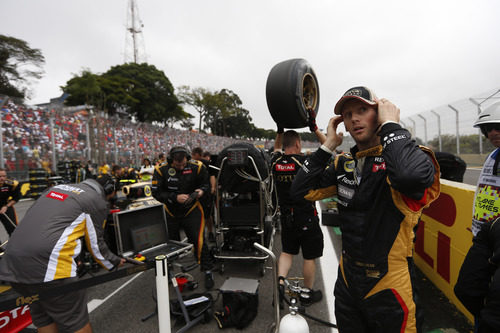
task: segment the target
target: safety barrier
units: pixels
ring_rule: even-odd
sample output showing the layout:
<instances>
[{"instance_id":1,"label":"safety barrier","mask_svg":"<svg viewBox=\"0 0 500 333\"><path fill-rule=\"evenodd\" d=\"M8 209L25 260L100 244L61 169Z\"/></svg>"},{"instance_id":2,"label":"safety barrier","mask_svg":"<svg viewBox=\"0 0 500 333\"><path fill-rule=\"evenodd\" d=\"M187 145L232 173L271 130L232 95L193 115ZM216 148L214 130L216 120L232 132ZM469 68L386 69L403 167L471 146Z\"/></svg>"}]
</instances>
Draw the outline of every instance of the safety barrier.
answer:
<instances>
[{"instance_id":1,"label":"safety barrier","mask_svg":"<svg viewBox=\"0 0 500 333\"><path fill-rule=\"evenodd\" d=\"M473 317L455 296L453 290L457 280L460 268L469 249L472 244L472 237L471 226L473 201L475 190L475 186L445 180L441 179L441 193L438 199L427 209L423 211L417 235L415 246L415 263L419 268L448 298L472 322Z\"/></svg>"}]
</instances>

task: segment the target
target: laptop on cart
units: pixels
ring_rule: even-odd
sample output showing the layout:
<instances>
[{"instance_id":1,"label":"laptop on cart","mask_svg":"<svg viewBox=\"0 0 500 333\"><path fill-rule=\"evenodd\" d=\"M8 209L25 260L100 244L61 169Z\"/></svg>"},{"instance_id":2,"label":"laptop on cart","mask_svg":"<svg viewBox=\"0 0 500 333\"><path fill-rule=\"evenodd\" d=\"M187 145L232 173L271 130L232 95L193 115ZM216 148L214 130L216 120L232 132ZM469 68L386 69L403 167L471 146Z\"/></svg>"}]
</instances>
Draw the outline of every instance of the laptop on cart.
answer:
<instances>
[{"instance_id":1,"label":"laptop on cart","mask_svg":"<svg viewBox=\"0 0 500 333\"><path fill-rule=\"evenodd\" d=\"M113 214L118 255L127 258L133 258L138 254L145 256L147 260L152 259L159 255L166 255L168 259L175 257L192 249L193 245L169 239L165 211L162 204L157 204L120 212Z\"/></svg>"}]
</instances>

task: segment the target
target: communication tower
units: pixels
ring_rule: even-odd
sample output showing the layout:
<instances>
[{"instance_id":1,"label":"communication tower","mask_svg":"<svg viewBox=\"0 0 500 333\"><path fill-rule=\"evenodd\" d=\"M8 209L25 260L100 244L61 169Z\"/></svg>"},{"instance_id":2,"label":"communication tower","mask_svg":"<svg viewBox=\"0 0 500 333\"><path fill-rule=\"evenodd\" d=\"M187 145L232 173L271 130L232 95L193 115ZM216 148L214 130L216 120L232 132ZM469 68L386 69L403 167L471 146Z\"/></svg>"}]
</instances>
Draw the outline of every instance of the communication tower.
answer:
<instances>
[{"instance_id":1,"label":"communication tower","mask_svg":"<svg viewBox=\"0 0 500 333\"><path fill-rule=\"evenodd\" d=\"M144 26L139 16L139 12L137 4L135 0L128 0L127 9L127 14L126 37L125 46L124 61L125 63L129 62L140 63L147 61L146 57L144 39L142 32L142 29Z\"/></svg>"}]
</instances>

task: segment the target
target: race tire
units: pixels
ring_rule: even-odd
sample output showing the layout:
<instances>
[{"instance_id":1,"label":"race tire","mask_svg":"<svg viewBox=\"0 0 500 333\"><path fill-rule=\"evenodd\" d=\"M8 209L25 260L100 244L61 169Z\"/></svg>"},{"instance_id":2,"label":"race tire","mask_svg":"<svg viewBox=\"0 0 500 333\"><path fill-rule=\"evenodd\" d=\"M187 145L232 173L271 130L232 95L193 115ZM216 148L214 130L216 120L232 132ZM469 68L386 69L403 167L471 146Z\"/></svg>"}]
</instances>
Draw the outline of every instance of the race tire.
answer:
<instances>
[{"instance_id":1,"label":"race tire","mask_svg":"<svg viewBox=\"0 0 500 333\"><path fill-rule=\"evenodd\" d=\"M307 121L307 109L312 108L317 115L319 108L319 85L315 74L309 63L303 59L291 59L276 64L271 70L268 76L266 87L266 96L268 108L274 121L281 127L286 128L300 128L308 126Z\"/></svg>"}]
</instances>

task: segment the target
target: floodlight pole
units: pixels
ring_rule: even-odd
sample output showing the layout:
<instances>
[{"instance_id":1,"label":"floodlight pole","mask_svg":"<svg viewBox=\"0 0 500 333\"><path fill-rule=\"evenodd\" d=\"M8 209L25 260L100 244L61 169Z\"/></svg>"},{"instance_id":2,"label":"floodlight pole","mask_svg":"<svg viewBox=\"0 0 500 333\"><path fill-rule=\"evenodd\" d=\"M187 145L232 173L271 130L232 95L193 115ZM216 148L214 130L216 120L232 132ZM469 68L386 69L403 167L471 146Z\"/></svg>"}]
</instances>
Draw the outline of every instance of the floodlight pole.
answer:
<instances>
[{"instance_id":1,"label":"floodlight pole","mask_svg":"<svg viewBox=\"0 0 500 333\"><path fill-rule=\"evenodd\" d=\"M431 110L431 114L432 112L438 119L438 137L439 147L439 151L442 151L442 146L441 129L441 124L440 115L436 112L433 110Z\"/></svg>"},{"instance_id":2,"label":"floodlight pole","mask_svg":"<svg viewBox=\"0 0 500 333\"><path fill-rule=\"evenodd\" d=\"M460 147L459 128L459 110L454 107L450 104L448 104L448 107L455 111L456 115L456 145L457 155L461 154L460 153Z\"/></svg>"}]
</instances>

